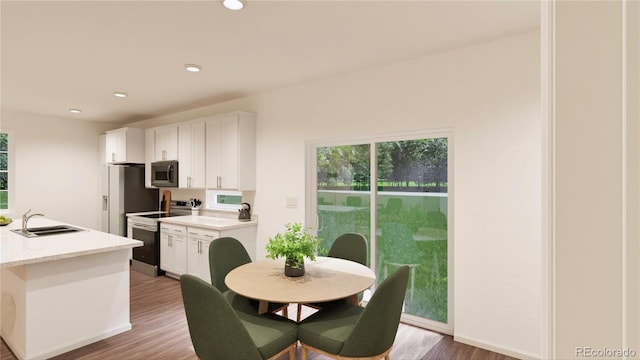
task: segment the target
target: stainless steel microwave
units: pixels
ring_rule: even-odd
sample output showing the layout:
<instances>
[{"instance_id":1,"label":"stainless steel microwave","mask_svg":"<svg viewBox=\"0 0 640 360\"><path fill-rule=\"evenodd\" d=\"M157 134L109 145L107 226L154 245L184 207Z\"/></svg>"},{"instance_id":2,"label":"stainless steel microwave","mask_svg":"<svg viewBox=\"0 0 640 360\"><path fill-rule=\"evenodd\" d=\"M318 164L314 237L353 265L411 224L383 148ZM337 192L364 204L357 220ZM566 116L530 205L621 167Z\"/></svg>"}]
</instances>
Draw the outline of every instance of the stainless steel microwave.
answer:
<instances>
[{"instance_id":1,"label":"stainless steel microwave","mask_svg":"<svg viewBox=\"0 0 640 360\"><path fill-rule=\"evenodd\" d=\"M157 187L178 187L178 161L159 161L151 163L151 185Z\"/></svg>"}]
</instances>

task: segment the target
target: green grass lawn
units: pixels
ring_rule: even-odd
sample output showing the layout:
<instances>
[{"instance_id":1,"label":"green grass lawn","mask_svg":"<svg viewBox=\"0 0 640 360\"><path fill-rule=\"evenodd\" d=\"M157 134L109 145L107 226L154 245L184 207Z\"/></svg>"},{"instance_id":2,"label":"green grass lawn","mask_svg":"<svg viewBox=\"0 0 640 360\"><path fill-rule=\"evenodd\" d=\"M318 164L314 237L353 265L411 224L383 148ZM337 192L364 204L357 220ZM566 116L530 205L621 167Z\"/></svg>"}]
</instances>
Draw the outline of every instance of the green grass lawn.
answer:
<instances>
[{"instance_id":1,"label":"green grass lawn","mask_svg":"<svg viewBox=\"0 0 640 360\"><path fill-rule=\"evenodd\" d=\"M447 240L438 240L436 241L422 241L418 244L423 256L423 260L420 266L416 267L416 272L414 300L406 302L406 311L415 315L446 323L447 321L447 312L448 294L447 287L448 283L447 268L448 264L447 259Z\"/></svg>"},{"instance_id":2,"label":"green grass lawn","mask_svg":"<svg viewBox=\"0 0 640 360\"><path fill-rule=\"evenodd\" d=\"M448 273L447 240L415 241L416 247L410 250L413 254L412 259L418 259L406 262L419 264L415 267L415 276L413 290L413 296L411 296L411 281L409 281L405 298L405 313L445 323L447 322L448 286ZM378 284L384 279L384 270L383 265L385 256L383 253L378 262L379 266L378 273ZM389 274L396 270L389 267L388 270Z\"/></svg>"},{"instance_id":3,"label":"green grass lawn","mask_svg":"<svg viewBox=\"0 0 640 360\"><path fill-rule=\"evenodd\" d=\"M415 269L413 298L411 298L411 286L409 282L405 299L405 312L417 316L445 323L447 322L448 286L448 267L446 218L434 217L433 213L423 212L417 214L414 210L411 215L405 214L395 214L387 219L381 217L378 223L383 224L385 220L402 225L408 229L411 239L405 242L398 241L399 236L395 234L385 236L382 234L384 225L379 225L381 232L377 237L378 249L376 253L378 268L373 270L377 272L378 284L384 279L384 270L383 266L385 257L384 250L409 255L413 259L406 262L414 262L419 264ZM323 218L323 229L317 234L322 239L321 244L323 248L328 249L337 236L346 232L357 232L369 237L369 212L337 213L319 211L319 215ZM389 267L388 272L391 273L396 270Z\"/></svg>"},{"instance_id":4,"label":"green grass lawn","mask_svg":"<svg viewBox=\"0 0 640 360\"><path fill-rule=\"evenodd\" d=\"M0 210L3 210L8 209L8 192L6 191L0 191Z\"/></svg>"}]
</instances>

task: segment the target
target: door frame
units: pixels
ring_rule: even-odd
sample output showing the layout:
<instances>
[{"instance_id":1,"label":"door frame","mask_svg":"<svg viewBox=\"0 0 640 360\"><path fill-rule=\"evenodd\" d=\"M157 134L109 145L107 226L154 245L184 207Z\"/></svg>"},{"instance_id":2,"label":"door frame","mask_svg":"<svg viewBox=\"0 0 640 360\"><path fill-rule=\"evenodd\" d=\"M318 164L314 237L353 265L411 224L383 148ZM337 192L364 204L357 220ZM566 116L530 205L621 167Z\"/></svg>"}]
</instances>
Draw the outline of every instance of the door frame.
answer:
<instances>
[{"instance_id":1,"label":"door frame","mask_svg":"<svg viewBox=\"0 0 640 360\"><path fill-rule=\"evenodd\" d=\"M447 251L448 257L447 275L448 279L447 317L447 324L409 314L402 314L401 321L408 324L450 335L454 333L454 263L455 259L454 248L454 172L454 145L454 132L452 128L440 128L396 133L317 140L308 140L305 144L305 223L317 233L318 224L317 205L317 148L322 147L365 144L370 144L371 148L370 160L371 168L371 179L377 179L376 170L376 163L377 157L375 144L382 142L412 140L443 137L447 137L447 177L448 181L447 198L448 209L447 216ZM374 235L376 231L376 207L371 205L370 231L368 235L370 242L370 252L376 250L376 240ZM377 186L373 185L370 189L371 204L374 204L377 197ZM370 267L377 270L376 256L370 253L371 262Z\"/></svg>"}]
</instances>

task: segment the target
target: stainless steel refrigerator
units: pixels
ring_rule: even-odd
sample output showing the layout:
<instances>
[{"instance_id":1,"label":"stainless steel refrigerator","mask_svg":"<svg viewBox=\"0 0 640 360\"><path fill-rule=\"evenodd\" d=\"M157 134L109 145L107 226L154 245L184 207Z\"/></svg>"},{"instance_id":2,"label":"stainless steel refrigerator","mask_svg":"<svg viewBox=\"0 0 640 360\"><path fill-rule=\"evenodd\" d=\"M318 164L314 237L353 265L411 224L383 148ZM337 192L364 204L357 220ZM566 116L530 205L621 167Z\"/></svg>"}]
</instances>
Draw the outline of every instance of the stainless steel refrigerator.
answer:
<instances>
[{"instance_id":1,"label":"stainless steel refrigerator","mask_svg":"<svg viewBox=\"0 0 640 360\"><path fill-rule=\"evenodd\" d=\"M103 166L102 177L102 203L101 226L101 231L126 237L127 235L127 223L126 214L135 212L154 211L159 210L159 190L155 189L145 188L145 170L144 165L134 164L126 164L122 165L107 165Z\"/></svg>"}]
</instances>

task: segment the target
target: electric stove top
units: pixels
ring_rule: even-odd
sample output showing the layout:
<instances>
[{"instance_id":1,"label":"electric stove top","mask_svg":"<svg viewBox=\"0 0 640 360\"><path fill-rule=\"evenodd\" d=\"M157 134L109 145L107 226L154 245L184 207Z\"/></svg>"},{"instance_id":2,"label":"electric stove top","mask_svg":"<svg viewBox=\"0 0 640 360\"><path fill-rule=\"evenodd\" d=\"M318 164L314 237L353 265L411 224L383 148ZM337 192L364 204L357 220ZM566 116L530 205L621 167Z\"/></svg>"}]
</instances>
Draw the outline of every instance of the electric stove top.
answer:
<instances>
[{"instance_id":1,"label":"electric stove top","mask_svg":"<svg viewBox=\"0 0 640 360\"><path fill-rule=\"evenodd\" d=\"M181 213L168 213L170 214L164 213L156 213L158 214L153 214L139 215L137 216L149 218L153 219L170 217L175 216L182 216L187 215L189 214Z\"/></svg>"}]
</instances>

